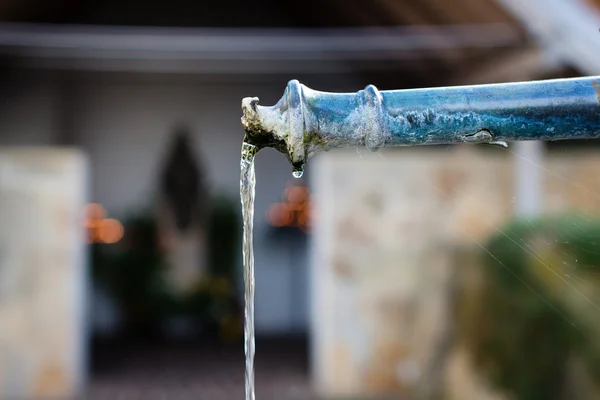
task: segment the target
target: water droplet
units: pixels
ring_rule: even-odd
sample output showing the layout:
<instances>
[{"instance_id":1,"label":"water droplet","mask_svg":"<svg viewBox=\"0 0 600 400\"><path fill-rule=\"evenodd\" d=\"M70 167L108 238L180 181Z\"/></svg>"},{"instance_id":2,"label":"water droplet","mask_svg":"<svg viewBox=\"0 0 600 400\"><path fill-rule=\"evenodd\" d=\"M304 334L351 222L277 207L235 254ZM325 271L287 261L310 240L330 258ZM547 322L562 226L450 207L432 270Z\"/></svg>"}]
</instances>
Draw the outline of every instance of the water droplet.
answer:
<instances>
[{"instance_id":1,"label":"water droplet","mask_svg":"<svg viewBox=\"0 0 600 400\"><path fill-rule=\"evenodd\" d=\"M294 170L293 173L292 172L294 178L298 179L302 177L303 175L303 170L301 169L297 169L299 170Z\"/></svg>"}]
</instances>

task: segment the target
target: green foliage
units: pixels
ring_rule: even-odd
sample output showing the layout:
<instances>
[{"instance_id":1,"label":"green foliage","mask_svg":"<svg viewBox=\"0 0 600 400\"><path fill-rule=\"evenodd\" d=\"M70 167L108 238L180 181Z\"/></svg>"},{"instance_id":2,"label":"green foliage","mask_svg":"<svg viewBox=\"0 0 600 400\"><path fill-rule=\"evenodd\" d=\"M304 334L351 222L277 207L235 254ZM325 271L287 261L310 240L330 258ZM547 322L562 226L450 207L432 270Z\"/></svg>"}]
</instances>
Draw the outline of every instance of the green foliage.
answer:
<instances>
[{"instance_id":1,"label":"green foliage","mask_svg":"<svg viewBox=\"0 0 600 400\"><path fill-rule=\"evenodd\" d=\"M207 242L208 256L208 260L211 270L211 276L227 277L233 283L235 283L239 274L238 266L241 261L241 234L242 228L239 202L234 202L225 196L216 196L212 202L212 211L209 218L208 225L208 229L209 233Z\"/></svg>"},{"instance_id":2,"label":"green foliage","mask_svg":"<svg viewBox=\"0 0 600 400\"><path fill-rule=\"evenodd\" d=\"M563 398L567 361L573 355L579 355L596 379L600 378L599 350L595 336L581 329L591 320L597 320L597 311L591 314L575 306L573 300L582 295L576 287L581 281L593 286L598 294L600 283L592 272L600 270L600 221L571 216L535 221L516 221L491 238L485 246L482 287L475 299L470 299L472 312L464 317L462 326L464 343L472 352L476 364L489 374L496 385L520 400L550 400Z\"/></svg>"},{"instance_id":3,"label":"green foliage","mask_svg":"<svg viewBox=\"0 0 600 400\"><path fill-rule=\"evenodd\" d=\"M165 256L158 245L158 229L157 222L150 213L142 212L124 218L124 225L126 232L123 242L116 245L94 244L92 248L92 261L94 278L105 287L116 300L126 316L127 329L138 331L146 331L154 329L162 317L174 311L177 307L177 301L169 293L164 276L164 272L167 267Z\"/></svg>"},{"instance_id":4,"label":"green foliage","mask_svg":"<svg viewBox=\"0 0 600 400\"><path fill-rule=\"evenodd\" d=\"M130 215L124 219L125 236L121 244L112 245L92 244L92 270L94 279L109 291L125 315L125 331L136 334L154 332L166 318L177 316L187 316L197 320L207 331L220 332L226 324L230 332L236 325L230 321L237 319L241 313L235 287L238 270L240 247L241 227L238 206L225 197L220 196L213 200L207 230L207 241L209 269L209 279L197 283L196 290L187 295L176 295L170 291L166 278L166 272L169 267L164 250L159 246L159 228L153 212L143 211ZM227 336L234 335L228 331Z\"/></svg>"}]
</instances>

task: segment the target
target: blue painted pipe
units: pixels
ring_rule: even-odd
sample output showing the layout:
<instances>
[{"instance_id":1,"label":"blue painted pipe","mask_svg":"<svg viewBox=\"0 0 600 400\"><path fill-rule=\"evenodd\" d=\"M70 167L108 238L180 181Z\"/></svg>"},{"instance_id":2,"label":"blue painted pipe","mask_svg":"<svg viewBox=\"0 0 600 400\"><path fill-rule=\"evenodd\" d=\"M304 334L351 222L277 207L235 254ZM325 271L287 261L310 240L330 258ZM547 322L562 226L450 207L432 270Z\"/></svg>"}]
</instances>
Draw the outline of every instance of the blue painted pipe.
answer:
<instances>
[{"instance_id":1,"label":"blue painted pipe","mask_svg":"<svg viewBox=\"0 0 600 400\"><path fill-rule=\"evenodd\" d=\"M260 148L273 147L286 155L296 170L301 168L308 159L319 152L341 147L366 147L372 151L382 147L461 143L501 143L505 141L587 139L600 137L600 77L579 78L498 84L384 91L379 91L371 85L355 93L331 93L315 91L294 80L289 82L283 97L272 107L258 106L258 98L245 98L242 103L243 114L242 123L246 132L244 141Z\"/></svg>"}]
</instances>

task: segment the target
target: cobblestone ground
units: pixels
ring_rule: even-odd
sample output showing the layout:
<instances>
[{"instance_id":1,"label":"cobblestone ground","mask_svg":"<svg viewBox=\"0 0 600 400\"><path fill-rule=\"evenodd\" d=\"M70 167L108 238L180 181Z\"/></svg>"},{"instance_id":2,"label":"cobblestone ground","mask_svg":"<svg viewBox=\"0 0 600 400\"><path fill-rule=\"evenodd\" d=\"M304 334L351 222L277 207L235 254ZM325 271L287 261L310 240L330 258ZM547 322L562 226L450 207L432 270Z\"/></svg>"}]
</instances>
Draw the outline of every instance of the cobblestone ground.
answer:
<instances>
[{"instance_id":1,"label":"cobblestone ground","mask_svg":"<svg viewBox=\"0 0 600 400\"><path fill-rule=\"evenodd\" d=\"M223 347L204 343L180 343L176 344L163 344L103 345L96 348L93 354L93 370L86 399L94 400L107 399L115 400L154 399L188 399L225 400L244 399L244 359L242 346ZM296 340L260 340L256 346L256 398L262 400L305 400L315 399L308 383L307 364L307 349L304 342Z\"/></svg>"}]
</instances>

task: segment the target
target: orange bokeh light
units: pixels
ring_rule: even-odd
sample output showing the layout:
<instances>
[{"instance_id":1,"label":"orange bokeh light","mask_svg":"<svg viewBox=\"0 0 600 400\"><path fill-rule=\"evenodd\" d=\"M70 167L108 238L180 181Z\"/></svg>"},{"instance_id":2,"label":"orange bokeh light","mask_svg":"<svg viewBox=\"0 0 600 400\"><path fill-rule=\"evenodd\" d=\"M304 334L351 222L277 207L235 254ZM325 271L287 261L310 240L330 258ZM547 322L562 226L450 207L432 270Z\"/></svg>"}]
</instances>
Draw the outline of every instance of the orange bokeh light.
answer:
<instances>
[{"instance_id":1,"label":"orange bokeh light","mask_svg":"<svg viewBox=\"0 0 600 400\"><path fill-rule=\"evenodd\" d=\"M118 242L122 238L124 233L124 229L122 225L118 220L112 219L104 219L101 223L97 232L98 234L98 239L104 243L110 244Z\"/></svg>"},{"instance_id":2,"label":"orange bokeh light","mask_svg":"<svg viewBox=\"0 0 600 400\"><path fill-rule=\"evenodd\" d=\"M280 218L281 211L280 210L280 203L277 203L270 206L267 213L270 224L274 226L279 227L283 226L282 222Z\"/></svg>"},{"instance_id":3,"label":"orange bokeh light","mask_svg":"<svg viewBox=\"0 0 600 400\"><path fill-rule=\"evenodd\" d=\"M303 187L295 186L297 187L292 187L287 190L287 194L286 198L289 203L297 205L301 205L307 201L308 193L307 188Z\"/></svg>"},{"instance_id":4,"label":"orange bokeh light","mask_svg":"<svg viewBox=\"0 0 600 400\"><path fill-rule=\"evenodd\" d=\"M276 227L282 227L286 226L299 228L303 231L307 231L311 221L311 195L307 186L288 186L283 193L283 202L272 204L267 213L267 218L270 224Z\"/></svg>"},{"instance_id":5,"label":"orange bokeh light","mask_svg":"<svg viewBox=\"0 0 600 400\"><path fill-rule=\"evenodd\" d=\"M310 221L310 217L309 212L308 210L303 210L302 212L298 213L297 220L299 226L308 226Z\"/></svg>"},{"instance_id":6,"label":"orange bokeh light","mask_svg":"<svg viewBox=\"0 0 600 400\"><path fill-rule=\"evenodd\" d=\"M273 226L280 227L286 226L291 223L293 218L292 213L287 204L283 203L277 203L270 206L268 213L268 217L269 221Z\"/></svg>"},{"instance_id":7,"label":"orange bokeh light","mask_svg":"<svg viewBox=\"0 0 600 400\"><path fill-rule=\"evenodd\" d=\"M96 203L91 203L85 206L84 213L84 217L86 221L90 223L94 221L98 221L103 220L106 216L106 212L104 208L100 204Z\"/></svg>"},{"instance_id":8,"label":"orange bokeh light","mask_svg":"<svg viewBox=\"0 0 600 400\"><path fill-rule=\"evenodd\" d=\"M110 244L115 243L121 240L124 234L124 228L118 220L114 219L106 219L107 214L103 206L97 203L89 203L84 210L85 216L84 225L87 229L87 239L89 243L103 243Z\"/></svg>"}]
</instances>

